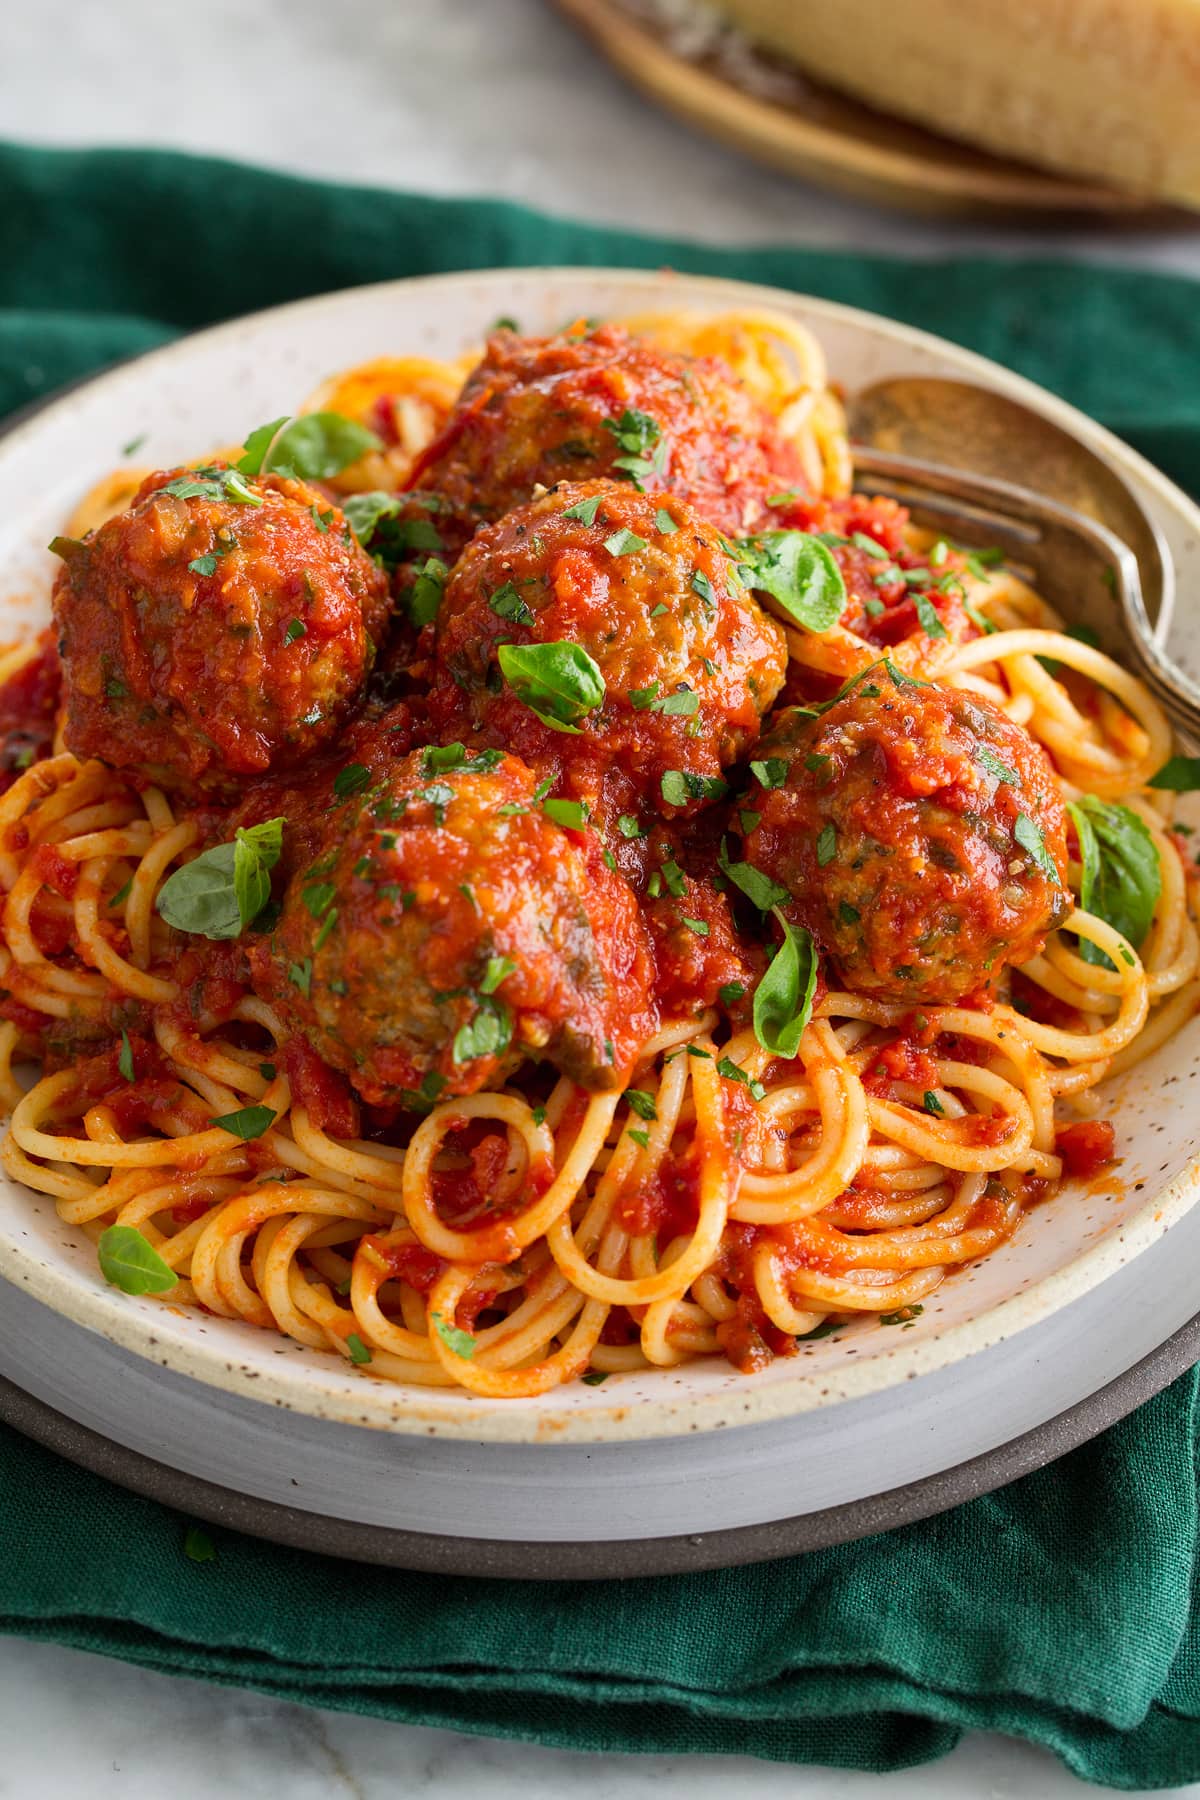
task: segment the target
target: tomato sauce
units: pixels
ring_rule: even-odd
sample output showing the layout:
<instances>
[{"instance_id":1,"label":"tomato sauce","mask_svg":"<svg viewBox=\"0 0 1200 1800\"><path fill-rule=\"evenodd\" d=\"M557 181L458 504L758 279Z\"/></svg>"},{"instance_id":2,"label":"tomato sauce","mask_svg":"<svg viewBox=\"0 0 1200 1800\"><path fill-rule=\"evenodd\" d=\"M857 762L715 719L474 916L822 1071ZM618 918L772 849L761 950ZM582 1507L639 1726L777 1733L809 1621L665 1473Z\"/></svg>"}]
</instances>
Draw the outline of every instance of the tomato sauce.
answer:
<instances>
[{"instance_id":1,"label":"tomato sauce","mask_svg":"<svg viewBox=\"0 0 1200 1800\"><path fill-rule=\"evenodd\" d=\"M1065 1174L1085 1179L1093 1176L1113 1162L1115 1153L1115 1130L1110 1120L1096 1120L1075 1122L1058 1128L1055 1135L1055 1150L1063 1159Z\"/></svg>"},{"instance_id":2,"label":"tomato sauce","mask_svg":"<svg viewBox=\"0 0 1200 1800\"><path fill-rule=\"evenodd\" d=\"M16 673L0 686L0 792L5 792L32 763L50 754L61 695L62 673L53 627L47 627L35 641L35 654Z\"/></svg>"}]
</instances>

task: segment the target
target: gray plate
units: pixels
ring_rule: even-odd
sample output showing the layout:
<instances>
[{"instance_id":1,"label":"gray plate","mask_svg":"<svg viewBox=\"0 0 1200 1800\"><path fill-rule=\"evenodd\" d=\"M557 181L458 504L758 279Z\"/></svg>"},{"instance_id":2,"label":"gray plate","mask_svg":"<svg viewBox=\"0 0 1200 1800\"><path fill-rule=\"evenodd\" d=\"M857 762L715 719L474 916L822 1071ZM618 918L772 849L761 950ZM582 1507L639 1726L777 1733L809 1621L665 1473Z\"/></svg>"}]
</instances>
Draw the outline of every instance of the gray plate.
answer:
<instances>
[{"instance_id":1,"label":"gray plate","mask_svg":"<svg viewBox=\"0 0 1200 1800\"><path fill-rule=\"evenodd\" d=\"M1200 1359L1200 1313L1151 1354L1074 1407L1008 1443L946 1471L859 1501L765 1524L697 1535L627 1541L545 1542L452 1537L341 1520L238 1493L154 1461L76 1423L0 1376L0 1420L57 1454L125 1488L201 1520L286 1546L380 1566L471 1577L548 1580L626 1579L731 1567L827 1548L915 1522L981 1496L1042 1467L1099 1434L1158 1393Z\"/></svg>"}]
</instances>

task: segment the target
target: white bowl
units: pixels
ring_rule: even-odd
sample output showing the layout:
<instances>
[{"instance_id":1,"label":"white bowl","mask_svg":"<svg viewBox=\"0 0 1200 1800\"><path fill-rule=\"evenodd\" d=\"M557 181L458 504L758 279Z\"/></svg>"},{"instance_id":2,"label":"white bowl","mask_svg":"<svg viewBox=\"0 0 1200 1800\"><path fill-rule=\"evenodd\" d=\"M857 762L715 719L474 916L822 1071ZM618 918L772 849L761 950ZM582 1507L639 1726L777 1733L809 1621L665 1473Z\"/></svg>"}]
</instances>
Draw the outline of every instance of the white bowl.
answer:
<instances>
[{"instance_id":1,"label":"white bowl","mask_svg":"<svg viewBox=\"0 0 1200 1800\"><path fill-rule=\"evenodd\" d=\"M900 1331L867 1319L749 1378L717 1359L608 1379L602 1388L572 1385L531 1401L497 1402L457 1392L397 1387L254 1327L131 1297L105 1285L89 1244L58 1219L51 1200L0 1182L0 1273L60 1316L195 1382L317 1418L411 1434L516 1444L591 1443L663 1437L835 1408L953 1365L1089 1296L1121 1265L1147 1252L1200 1198L1195 1085L1200 1072L1200 1021L1195 1021L1111 1091L1121 1163L1090 1184L1072 1183L1026 1217L1011 1241L934 1292L917 1324ZM551 269L456 275L383 284L286 306L201 333L115 369L54 403L0 441L0 632L31 631L44 617L52 563L44 547L82 493L121 459L121 446L145 433L135 461L163 466L241 437L249 428L298 404L322 379L340 368L386 353L461 354L500 315L514 316L525 330L546 330L581 315L613 317L661 305L703 311L763 304L791 312L819 333L834 377L850 389L894 373L940 373L991 385L1039 409L1118 464L1168 536L1184 596L1200 578L1200 511L1152 467L1083 415L993 364L917 331L835 304L727 281L631 272ZM1098 1296L1079 1321L1032 1411L1041 1419L1091 1392L1100 1362L1111 1372L1112 1335L1122 1326ZM1162 1265L1152 1342L1161 1342L1196 1310L1186 1271ZM1183 605L1175 622L1172 649L1200 667L1200 618ZM51 1353L58 1321L43 1313L44 1348ZM1130 1346L1130 1361L1147 1350L1145 1331Z\"/></svg>"}]
</instances>

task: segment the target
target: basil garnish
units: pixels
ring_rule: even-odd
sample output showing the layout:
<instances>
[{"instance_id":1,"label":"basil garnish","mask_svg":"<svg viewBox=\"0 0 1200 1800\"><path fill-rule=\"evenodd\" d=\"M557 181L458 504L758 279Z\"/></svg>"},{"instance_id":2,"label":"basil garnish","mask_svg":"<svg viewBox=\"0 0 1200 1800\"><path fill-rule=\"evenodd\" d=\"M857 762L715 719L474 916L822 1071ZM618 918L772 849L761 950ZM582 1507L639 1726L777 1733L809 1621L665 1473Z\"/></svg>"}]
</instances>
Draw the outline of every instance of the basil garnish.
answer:
<instances>
[{"instance_id":1,"label":"basil garnish","mask_svg":"<svg viewBox=\"0 0 1200 1800\"><path fill-rule=\"evenodd\" d=\"M662 774L660 786L663 799L670 806L683 807L692 799L722 799L728 791L728 783L719 777L706 777L684 771L672 770Z\"/></svg>"},{"instance_id":2,"label":"basil garnish","mask_svg":"<svg viewBox=\"0 0 1200 1800\"><path fill-rule=\"evenodd\" d=\"M440 553L445 546L431 519L401 516L405 508L413 504L414 496L407 494L396 495L377 490L348 496L343 505L344 516L359 542L384 568L393 569L415 549ZM417 502L429 511L436 510L437 502L434 496L422 495Z\"/></svg>"},{"instance_id":3,"label":"basil garnish","mask_svg":"<svg viewBox=\"0 0 1200 1800\"><path fill-rule=\"evenodd\" d=\"M220 1128L242 1141L252 1141L262 1136L275 1121L277 1114L273 1109L262 1105L251 1105L229 1114L213 1117L210 1121L210 1126Z\"/></svg>"},{"instance_id":4,"label":"basil garnish","mask_svg":"<svg viewBox=\"0 0 1200 1800\"><path fill-rule=\"evenodd\" d=\"M827 546L814 536L799 531L772 531L738 542L738 556L752 572L748 578L752 587L773 597L790 621L815 634L829 630L839 621L846 604L847 594L841 570Z\"/></svg>"},{"instance_id":5,"label":"basil garnish","mask_svg":"<svg viewBox=\"0 0 1200 1800\"><path fill-rule=\"evenodd\" d=\"M1138 815L1125 807L1087 795L1067 804L1079 843L1082 870L1080 905L1119 931L1135 949L1140 948L1150 927L1161 892L1162 880L1158 853L1149 829ZM1077 950L1084 961L1111 968L1111 959L1089 940L1081 939Z\"/></svg>"},{"instance_id":6,"label":"basil garnish","mask_svg":"<svg viewBox=\"0 0 1200 1800\"><path fill-rule=\"evenodd\" d=\"M635 409L626 409L617 420L607 419L601 423L615 438L623 454L613 459L613 468L622 472L640 492L645 480L652 476L664 474L668 445L657 422L647 414Z\"/></svg>"},{"instance_id":7,"label":"basil garnish","mask_svg":"<svg viewBox=\"0 0 1200 1800\"><path fill-rule=\"evenodd\" d=\"M725 840L722 839L718 853L718 863L723 872L751 901L760 911L765 912L789 903L791 896L789 891L750 863L745 861L731 862L728 858Z\"/></svg>"},{"instance_id":8,"label":"basil garnish","mask_svg":"<svg viewBox=\"0 0 1200 1800\"><path fill-rule=\"evenodd\" d=\"M977 744L971 755L978 765L1002 783L1015 785L1018 781L1017 773L1005 764L985 745Z\"/></svg>"},{"instance_id":9,"label":"basil garnish","mask_svg":"<svg viewBox=\"0 0 1200 1800\"><path fill-rule=\"evenodd\" d=\"M1032 818L1024 814L1019 814L1014 825L1013 835L1016 844L1026 852L1038 868L1050 879L1058 885L1059 879L1058 870L1046 847L1044 836L1040 828Z\"/></svg>"},{"instance_id":10,"label":"basil garnish","mask_svg":"<svg viewBox=\"0 0 1200 1800\"><path fill-rule=\"evenodd\" d=\"M166 880L157 897L156 909L169 926L214 940L234 939L258 916L270 898L269 872L280 859L284 818L276 817L250 828L239 828L233 841L213 847L176 871Z\"/></svg>"},{"instance_id":11,"label":"basil garnish","mask_svg":"<svg viewBox=\"0 0 1200 1800\"><path fill-rule=\"evenodd\" d=\"M553 730L578 734L579 728L574 721L603 704L606 684L599 667L584 648L567 640L526 645L500 644L497 654L502 674L515 695Z\"/></svg>"},{"instance_id":12,"label":"basil garnish","mask_svg":"<svg viewBox=\"0 0 1200 1800\"><path fill-rule=\"evenodd\" d=\"M474 1336L447 1322L440 1313L435 1312L430 1315L435 1331L452 1353L465 1359L470 1359L474 1354L476 1347L476 1340Z\"/></svg>"},{"instance_id":13,"label":"basil garnish","mask_svg":"<svg viewBox=\"0 0 1200 1800\"><path fill-rule=\"evenodd\" d=\"M790 1059L797 1055L801 1038L811 1016L817 971L817 955L811 935L806 929L794 929L777 910L775 915L784 933L784 940L756 989L753 1005L753 1021L756 1038L762 1047L774 1055Z\"/></svg>"},{"instance_id":14,"label":"basil garnish","mask_svg":"<svg viewBox=\"0 0 1200 1800\"><path fill-rule=\"evenodd\" d=\"M435 618L439 610L449 572L448 566L441 559L430 556L417 572L412 587L402 596L410 619L415 629L421 629Z\"/></svg>"},{"instance_id":15,"label":"basil garnish","mask_svg":"<svg viewBox=\"0 0 1200 1800\"><path fill-rule=\"evenodd\" d=\"M1200 757L1173 755L1147 783L1150 788L1178 792L1189 792L1200 789Z\"/></svg>"},{"instance_id":16,"label":"basil garnish","mask_svg":"<svg viewBox=\"0 0 1200 1800\"><path fill-rule=\"evenodd\" d=\"M251 431L236 468L245 475L260 475L272 472L306 480L324 480L336 475L369 451L383 448L381 439L359 423L335 412L323 411L293 417L285 416Z\"/></svg>"},{"instance_id":17,"label":"basil garnish","mask_svg":"<svg viewBox=\"0 0 1200 1800\"><path fill-rule=\"evenodd\" d=\"M944 638L948 636L947 630L927 594L917 592L914 596L914 603L919 623L925 634L931 639Z\"/></svg>"},{"instance_id":18,"label":"basil garnish","mask_svg":"<svg viewBox=\"0 0 1200 1800\"><path fill-rule=\"evenodd\" d=\"M452 1050L454 1062L461 1063L486 1056L502 1054L511 1041L512 1019L508 1007L490 995L481 995L475 1015L471 1021L459 1029L454 1038Z\"/></svg>"},{"instance_id":19,"label":"basil garnish","mask_svg":"<svg viewBox=\"0 0 1200 1800\"><path fill-rule=\"evenodd\" d=\"M142 1233L133 1227L115 1225L107 1228L98 1241L99 1266L106 1281L132 1296L147 1293L165 1293L176 1286L178 1277Z\"/></svg>"}]
</instances>

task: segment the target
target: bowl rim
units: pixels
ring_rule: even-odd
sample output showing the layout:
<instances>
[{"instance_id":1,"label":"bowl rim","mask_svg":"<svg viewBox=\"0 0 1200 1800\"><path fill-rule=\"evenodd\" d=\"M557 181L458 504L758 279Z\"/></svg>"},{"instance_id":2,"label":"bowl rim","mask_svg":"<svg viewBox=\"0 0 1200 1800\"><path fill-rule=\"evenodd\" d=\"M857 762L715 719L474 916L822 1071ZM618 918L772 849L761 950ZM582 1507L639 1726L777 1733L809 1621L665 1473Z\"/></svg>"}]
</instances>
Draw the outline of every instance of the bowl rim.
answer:
<instances>
[{"instance_id":1,"label":"bowl rim","mask_svg":"<svg viewBox=\"0 0 1200 1800\"><path fill-rule=\"evenodd\" d=\"M1200 1198L1200 1145L1184 1170L1161 1188L1151 1184L1123 1221L1064 1265L967 1319L870 1357L844 1361L831 1394L828 1368L796 1366L772 1382L746 1380L733 1400L727 1390L686 1394L673 1387L657 1397L624 1404L594 1388L566 1408L555 1404L556 1389L533 1400L497 1401L450 1389L405 1389L386 1381L363 1381L331 1358L308 1364L253 1368L238 1360L239 1334L255 1329L239 1321L216 1320L217 1342L171 1334L171 1307L81 1280L77 1271L52 1267L8 1232L0 1209L0 1273L57 1313L134 1354L213 1387L319 1418L405 1435L513 1443L627 1442L795 1417L820 1405L841 1405L940 1369L1006 1339L1088 1293L1119 1267L1151 1248ZM1112 461L1200 537L1200 509L1175 484L1115 435L1038 384L942 337L853 306L763 284L659 270L532 265L397 278L312 296L252 312L156 346L57 392L0 431L0 459L91 396L174 361L283 321L335 313L370 296L481 287L507 291L516 283L536 281L587 291L609 283L682 304L800 308L807 321L837 323L948 359L964 374L1024 402ZM0 1177L0 1197L29 1191Z\"/></svg>"}]
</instances>

